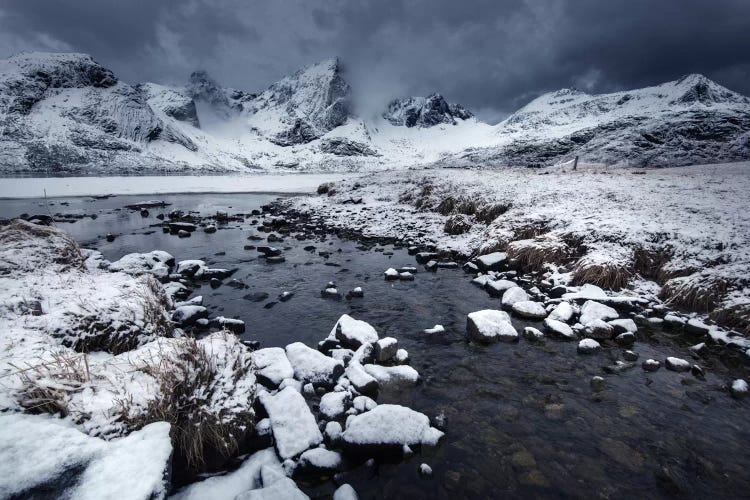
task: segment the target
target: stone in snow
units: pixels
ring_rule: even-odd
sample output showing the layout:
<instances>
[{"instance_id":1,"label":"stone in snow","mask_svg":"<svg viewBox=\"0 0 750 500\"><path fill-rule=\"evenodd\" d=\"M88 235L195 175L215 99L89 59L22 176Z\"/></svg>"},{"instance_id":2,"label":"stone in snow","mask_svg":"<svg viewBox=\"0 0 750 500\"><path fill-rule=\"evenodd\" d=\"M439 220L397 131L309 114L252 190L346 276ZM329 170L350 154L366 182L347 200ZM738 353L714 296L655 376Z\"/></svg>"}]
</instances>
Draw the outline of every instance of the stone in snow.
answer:
<instances>
[{"instance_id":1,"label":"stone in snow","mask_svg":"<svg viewBox=\"0 0 750 500\"><path fill-rule=\"evenodd\" d=\"M329 351L329 356L334 359L342 362L346 366L353 356L355 352L350 349L340 348L336 348Z\"/></svg>"},{"instance_id":2,"label":"stone in snow","mask_svg":"<svg viewBox=\"0 0 750 500\"><path fill-rule=\"evenodd\" d=\"M392 268L389 268L384 272L384 276L386 280L395 280L399 279L399 273L396 269Z\"/></svg>"},{"instance_id":3,"label":"stone in snow","mask_svg":"<svg viewBox=\"0 0 750 500\"><path fill-rule=\"evenodd\" d=\"M422 331L426 334L438 334L443 333L445 332L445 328L441 325L440 324L436 324L431 328L429 328Z\"/></svg>"},{"instance_id":4,"label":"stone in snow","mask_svg":"<svg viewBox=\"0 0 750 500\"><path fill-rule=\"evenodd\" d=\"M285 378L279 385L279 390L283 389L287 387L292 387L298 392L302 393L303 387L304 384L300 381L293 378Z\"/></svg>"},{"instance_id":5,"label":"stone in snow","mask_svg":"<svg viewBox=\"0 0 750 500\"><path fill-rule=\"evenodd\" d=\"M596 341L592 339L583 339L579 342L577 350L581 354L591 354L599 350L600 344Z\"/></svg>"},{"instance_id":6,"label":"stone in snow","mask_svg":"<svg viewBox=\"0 0 750 500\"><path fill-rule=\"evenodd\" d=\"M297 342L286 346L286 355L294 371L294 378L305 383L310 383L328 385L332 385L344 372L344 368L343 363L325 355L317 350L311 348L300 342Z\"/></svg>"},{"instance_id":7,"label":"stone in snow","mask_svg":"<svg viewBox=\"0 0 750 500\"><path fill-rule=\"evenodd\" d=\"M498 280L490 280L486 283L485 288L490 295L494 297L502 297L505 292L510 289L517 287L516 283L509 280L502 279Z\"/></svg>"},{"instance_id":8,"label":"stone in snow","mask_svg":"<svg viewBox=\"0 0 750 500\"><path fill-rule=\"evenodd\" d=\"M344 484L335 490L333 496L333 500L360 500L356 492L353 487L348 484Z\"/></svg>"},{"instance_id":9,"label":"stone in snow","mask_svg":"<svg viewBox=\"0 0 750 500\"><path fill-rule=\"evenodd\" d=\"M572 317L574 313L573 307L570 303L566 302L561 302L551 312L548 317L551 319L564 322L568 322Z\"/></svg>"},{"instance_id":10,"label":"stone in snow","mask_svg":"<svg viewBox=\"0 0 750 500\"><path fill-rule=\"evenodd\" d=\"M356 349L365 343L369 343L376 342L379 338L375 329L365 321L357 320L346 314L340 317L329 336L338 339L346 347Z\"/></svg>"},{"instance_id":11,"label":"stone in snow","mask_svg":"<svg viewBox=\"0 0 750 500\"><path fill-rule=\"evenodd\" d=\"M614 333L614 327L608 323L600 319L594 319L586 324L584 327L584 335L596 339L611 339Z\"/></svg>"},{"instance_id":12,"label":"stone in snow","mask_svg":"<svg viewBox=\"0 0 750 500\"><path fill-rule=\"evenodd\" d=\"M340 453L322 448L313 448L302 453L296 466L303 471L310 472L331 472L340 468L342 463L342 458Z\"/></svg>"},{"instance_id":13,"label":"stone in snow","mask_svg":"<svg viewBox=\"0 0 750 500\"><path fill-rule=\"evenodd\" d=\"M338 440L341 436L343 429L340 423L335 421L331 421L326 424L324 432L326 437L330 442L334 442Z\"/></svg>"},{"instance_id":14,"label":"stone in snow","mask_svg":"<svg viewBox=\"0 0 750 500\"><path fill-rule=\"evenodd\" d=\"M623 346L630 346L635 343L636 339L634 334L630 332L625 332L616 336L614 340L618 345Z\"/></svg>"},{"instance_id":15,"label":"stone in snow","mask_svg":"<svg viewBox=\"0 0 750 500\"><path fill-rule=\"evenodd\" d=\"M205 261L201 260L193 259L180 261L177 265L175 273L185 276L193 276L201 269L206 267Z\"/></svg>"},{"instance_id":16,"label":"stone in snow","mask_svg":"<svg viewBox=\"0 0 750 500\"><path fill-rule=\"evenodd\" d=\"M629 318L620 319L609 321L609 324L613 326L616 334L625 333L630 333L635 334L638 330L637 326L633 320Z\"/></svg>"},{"instance_id":17,"label":"stone in snow","mask_svg":"<svg viewBox=\"0 0 750 500\"><path fill-rule=\"evenodd\" d=\"M585 326L596 320L600 320L604 321L617 319L619 315L615 309L611 307L592 300L587 300L581 308L581 314L579 322Z\"/></svg>"},{"instance_id":18,"label":"stone in snow","mask_svg":"<svg viewBox=\"0 0 750 500\"><path fill-rule=\"evenodd\" d=\"M359 413L371 410L377 406L377 403L372 399L366 396L358 396L353 399L352 404L353 408Z\"/></svg>"},{"instance_id":19,"label":"stone in snow","mask_svg":"<svg viewBox=\"0 0 750 500\"><path fill-rule=\"evenodd\" d=\"M397 349L396 353L394 358L396 363L401 364L405 364L409 363L410 358L409 357L408 351L404 349Z\"/></svg>"},{"instance_id":20,"label":"stone in snow","mask_svg":"<svg viewBox=\"0 0 750 500\"><path fill-rule=\"evenodd\" d=\"M110 271L123 272L133 275L139 275L148 273L152 274L158 278L166 278L169 274L169 268L173 265L175 260L173 256L166 252L158 250L146 253L135 253L127 254L117 261L111 263L108 268Z\"/></svg>"},{"instance_id":21,"label":"stone in snow","mask_svg":"<svg viewBox=\"0 0 750 500\"><path fill-rule=\"evenodd\" d=\"M175 309L172 314L172 320L182 326L189 326L194 324L199 319L208 317L208 311L206 307L197 305L185 305L187 306L182 306Z\"/></svg>"},{"instance_id":22,"label":"stone in snow","mask_svg":"<svg viewBox=\"0 0 750 500\"><path fill-rule=\"evenodd\" d=\"M730 386L730 391L733 397L738 398L738 399L747 395L749 390L747 382L743 379L735 379Z\"/></svg>"},{"instance_id":23,"label":"stone in snow","mask_svg":"<svg viewBox=\"0 0 750 500\"><path fill-rule=\"evenodd\" d=\"M323 441L323 437L317 425L315 418L309 409L302 395L290 386L273 395L266 393L261 394L260 399L269 416L277 452L282 459L292 458L310 448L318 445Z\"/></svg>"},{"instance_id":24,"label":"stone in snow","mask_svg":"<svg viewBox=\"0 0 750 500\"><path fill-rule=\"evenodd\" d=\"M367 452L373 449L390 448L400 452L404 445L436 445L444 434L440 431L430 426L429 417L404 406L388 404L379 405L371 410L356 416L352 416L348 419L346 428L342 435L342 440L347 451L361 451Z\"/></svg>"},{"instance_id":25,"label":"stone in snow","mask_svg":"<svg viewBox=\"0 0 750 500\"><path fill-rule=\"evenodd\" d=\"M501 302L503 306L509 308L517 302L526 301L530 299L528 295L521 287L515 286L509 289L504 292L502 298Z\"/></svg>"},{"instance_id":26,"label":"stone in snow","mask_svg":"<svg viewBox=\"0 0 750 500\"><path fill-rule=\"evenodd\" d=\"M331 392L324 394L321 398L319 408L321 415L330 420L334 420L341 417L345 414L349 402L351 398L350 393L341 391L343 392Z\"/></svg>"},{"instance_id":27,"label":"stone in snow","mask_svg":"<svg viewBox=\"0 0 750 500\"><path fill-rule=\"evenodd\" d=\"M347 367L345 373L346 376L357 391L362 394L376 395L378 388L378 380L369 374L359 362L351 361Z\"/></svg>"},{"instance_id":28,"label":"stone in snow","mask_svg":"<svg viewBox=\"0 0 750 500\"><path fill-rule=\"evenodd\" d=\"M398 349L398 340L392 337L385 337L374 343L374 353L376 361L382 363L391 360L395 355Z\"/></svg>"},{"instance_id":29,"label":"stone in snow","mask_svg":"<svg viewBox=\"0 0 750 500\"><path fill-rule=\"evenodd\" d=\"M661 366L661 364L659 361L652 359L647 359L642 363L642 367L644 371L653 372L657 371Z\"/></svg>"},{"instance_id":30,"label":"stone in snow","mask_svg":"<svg viewBox=\"0 0 750 500\"><path fill-rule=\"evenodd\" d=\"M577 338L576 334L571 327L567 324L561 321L556 320L548 317L544 322L545 328L551 333L567 340L573 340Z\"/></svg>"},{"instance_id":31,"label":"stone in snow","mask_svg":"<svg viewBox=\"0 0 750 500\"><path fill-rule=\"evenodd\" d=\"M354 289L349 292L350 296L352 297L361 298L365 296L361 287L355 287Z\"/></svg>"},{"instance_id":32,"label":"stone in snow","mask_svg":"<svg viewBox=\"0 0 750 500\"><path fill-rule=\"evenodd\" d=\"M294 377L294 370L287 357L284 349L277 347L273 347L256 350L250 354L256 368L256 375L260 382L271 387L277 387L285 379L289 379Z\"/></svg>"},{"instance_id":33,"label":"stone in snow","mask_svg":"<svg viewBox=\"0 0 750 500\"><path fill-rule=\"evenodd\" d=\"M427 464L426 463L422 463L419 467L419 471L421 476L426 477L432 477L433 473L433 471L431 467Z\"/></svg>"},{"instance_id":34,"label":"stone in snow","mask_svg":"<svg viewBox=\"0 0 750 500\"><path fill-rule=\"evenodd\" d=\"M480 256L475 259L478 266L484 271L496 271L501 269L504 264L507 260L507 254L504 252L496 252L488 254Z\"/></svg>"},{"instance_id":35,"label":"stone in snow","mask_svg":"<svg viewBox=\"0 0 750 500\"><path fill-rule=\"evenodd\" d=\"M597 300L606 299L607 295L602 288L591 284L583 284L577 292L571 292L563 294L562 299L582 299Z\"/></svg>"},{"instance_id":36,"label":"stone in snow","mask_svg":"<svg viewBox=\"0 0 750 500\"><path fill-rule=\"evenodd\" d=\"M673 314L667 314L664 318L664 326L668 328L678 329L684 327L686 320L683 318Z\"/></svg>"},{"instance_id":37,"label":"stone in snow","mask_svg":"<svg viewBox=\"0 0 750 500\"><path fill-rule=\"evenodd\" d=\"M669 370L679 372L685 372L690 370L690 363L683 359L675 357L666 357L665 367Z\"/></svg>"},{"instance_id":38,"label":"stone in snow","mask_svg":"<svg viewBox=\"0 0 750 500\"><path fill-rule=\"evenodd\" d=\"M535 328L531 327L525 327L524 330L523 335L528 341L533 342L539 341L544 338L544 334L539 330Z\"/></svg>"},{"instance_id":39,"label":"stone in snow","mask_svg":"<svg viewBox=\"0 0 750 500\"><path fill-rule=\"evenodd\" d=\"M548 315L542 303L532 301L520 301L514 303L512 306L512 312L524 318L535 319L543 319Z\"/></svg>"},{"instance_id":40,"label":"stone in snow","mask_svg":"<svg viewBox=\"0 0 750 500\"><path fill-rule=\"evenodd\" d=\"M623 358L627 361L632 362L636 361L639 357L638 353L635 352L631 350L625 350L623 353Z\"/></svg>"},{"instance_id":41,"label":"stone in snow","mask_svg":"<svg viewBox=\"0 0 750 500\"><path fill-rule=\"evenodd\" d=\"M403 281L412 281L414 280L414 276L412 273L408 272L403 272L399 274L399 279Z\"/></svg>"},{"instance_id":42,"label":"stone in snow","mask_svg":"<svg viewBox=\"0 0 750 500\"><path fill-rule=\"evenodd\" d=\"M364 366L365 371L377 381L379 387L385 387L398 388L406 386L413 386L417 384L419 380L419 374L415 369L407 365L401 365L388 367L378 365L368 364Z\"/></svg>"},{"instance_id":43,"label":"stone in snow","mask_svg":"<svg viewBox=\"0 0 750 500\"><path fill-rule=\"evenodd\" d=\"M493 280L493 277L489 275L481 275L471 280L472 284L476 285L480 287L485 287L489 282Z\"/></svg>"},{"instance_id":44,"label":"stone in snow","mask_svg":"<svg viewBox=\"0 0 750 500\"><path fill-rule=\"evenodd\" d=\"M700 320L696 318L692 318L686 322L685 327L686 332L691 334L700 335L706 335L710 332L710 327Z\"/></svg>"},{"instance_id":45,"label":"stone in snow","mask_svg":"<svg viewBox=\"0 0 750 500\"><path fill-rule=\"evenodd\" d=\"M518 333L512 325L509 317L507 313L503 311L487 309L470 313L467 317L467 331L470 338L475 341L480 342L490 342L499 340L508 341L514 341L518 339Z\"/></svg>"}]
</instances>

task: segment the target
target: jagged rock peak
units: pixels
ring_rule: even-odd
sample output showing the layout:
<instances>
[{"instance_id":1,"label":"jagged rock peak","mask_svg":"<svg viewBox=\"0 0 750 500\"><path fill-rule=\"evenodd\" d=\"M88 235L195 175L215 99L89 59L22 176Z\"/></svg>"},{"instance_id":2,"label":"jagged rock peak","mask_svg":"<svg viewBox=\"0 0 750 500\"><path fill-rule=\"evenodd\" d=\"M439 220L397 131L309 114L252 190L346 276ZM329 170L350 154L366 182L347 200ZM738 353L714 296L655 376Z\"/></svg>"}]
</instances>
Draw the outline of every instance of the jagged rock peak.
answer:
<instances>
[{"instance_id":1,"label":"jagged rock peak","mask_svg":"<svg viewBox=\"0 0 750 500\"><path fill-rule=\"evenodd\" d=\"M690 104L699 102L705 105L711 105L715 103L724 103L728 102L737 103L745 103L750 102L747 97L738 94L718 84L705 76L701 74L689 74L671 83L680 90L681 95L674 101L684 104Z\"/></svg>"},{"instance_id":2,"label":"jagged rock peak","mask_svg":"<svg viewBox=\"0 0 750 500\"><path fill-rule=\"evenodd\" d=\"M461 105L448 103L441 94L435 93L425 97L411 97L393 100L389 105L387 111L383 114L384 118L394 125L410 127L429 127L443 123L450 124L457 124L457 119L464 120L473 117L472 113Z\"/></svg>"},{"instance_id":3,"label":"jagged rock peak","mask_svg":"<svg viewBox=\"0 0 750 500\"><path fill-rule=\"evenodd\" d=\"M212 77L204 70L199 70L191 73L186 89L189 95L194 99L204 101L214 106L221 106L230 107L229 101L224 91Z\"/></svg>"},{"instance_id":4,"label":"jagged rock peak","mask_svg":"<svg viewBox=\"0 0 750 500\"><path fill-rule=\"evenodd\" d=\"M100 65L90 55L78 53L23 52L0 62L0 74L5 79L15 76L35 79L48 88L73 88L90 86L107 88L116 84L117 80L112 71Z\"/></svg>"}]
</instances>

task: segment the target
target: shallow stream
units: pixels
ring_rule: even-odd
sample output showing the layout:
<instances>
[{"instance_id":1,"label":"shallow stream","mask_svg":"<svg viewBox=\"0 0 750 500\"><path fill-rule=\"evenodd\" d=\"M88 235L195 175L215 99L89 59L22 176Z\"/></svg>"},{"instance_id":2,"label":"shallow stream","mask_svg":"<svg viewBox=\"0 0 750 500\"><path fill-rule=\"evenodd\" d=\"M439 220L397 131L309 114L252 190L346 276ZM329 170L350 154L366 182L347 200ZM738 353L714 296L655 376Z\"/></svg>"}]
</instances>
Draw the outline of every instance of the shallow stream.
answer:
<instances>
[{"instance_id":1,"label":"shallow stream","mask_svg":"<svg viewBox=\"0 0 750 500\"><path fill-rule=\"evenodd\" d=\"M361 249L357 243L328 236L322 241L288 239L272 245L284 248L285 264L268 264L253 250L244 250L248 235L257 234L250 219L221 226L214 235L197 230L189 239L162 233L155 215L177 209L211 215L218 210L247 213L274 199L276 195L211 195L160 195L171 207L150 209L149 218L121 207L149 197L118 196L106 199L79 198L53 199L47 207L39 200L0 200L0 217L52 212L98 215L57 225L70 232L82 246L99 250L112 261L127 253L161 249L180 259L205 259L211 267L238 268L232 277L245 283L248 289L204 285L193 294L202 295L212 314L244 319L248 328L243 337L260 341L262 346L283 346L298 340L313 346L327 335L340 315L346 313L374 324L380 335L396 337L423 378L419 386L397 394L384 394L378 401L402 403L433 418L442 412L446 418L446 440L435 450L395 464L363 465L339 477L353 485L362 498L470 498L511 497L578 498L745 497L750 491L750 431L747 402L732 399L723 388L729 380L745 375L742 367L729 367L717 359L697 361L707 370L706 381L663 369L647 374L639 366L618 375L606 375L601 368L621 358L622 349L611 344L595 355L577 355L575 343L547 339L543 344L501 343L483 347L465 341L466 313L500 306L499 302L474 285L460 269L441 269L436 273L420 271L413 282L384 282L382 274L386 268L417 264L404 248ZM641 329L634 349L642 359L678 356L689 360L688 342L662 331ZM349 301L324 299L319 291L331 280L344 292L360 285L366 297ZM301 485L311 497L330 495L335 488L333 481ZM589 381L594 374L606 377L605 391L593 392ZM432 467L435 477L421 480L417 469L423 461ZM435 337L421 332L437 323L445 326L446 334ZM271 304L283 290L295 292L292 300ZM269 297L256 302L242 297L264 293ZM514 320L516 328L541 324ZM107 232L117 236L113 243L105 240Z\"/></svg>"}]
</instances>

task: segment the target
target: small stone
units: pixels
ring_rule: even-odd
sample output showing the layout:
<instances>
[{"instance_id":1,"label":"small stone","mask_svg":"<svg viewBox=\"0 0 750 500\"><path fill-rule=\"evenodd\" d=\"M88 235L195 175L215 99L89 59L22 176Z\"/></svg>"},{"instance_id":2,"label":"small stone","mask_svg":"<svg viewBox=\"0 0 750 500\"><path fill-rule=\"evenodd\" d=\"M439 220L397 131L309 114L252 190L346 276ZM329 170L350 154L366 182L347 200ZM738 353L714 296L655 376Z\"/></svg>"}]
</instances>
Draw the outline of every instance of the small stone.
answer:
<instances>
[{"instance_id":1,"label":"small stone","mask_svg":"<svg viewBox=\"0 0 750 500\"><path fill-rule=\"evenodd\" d=\"M626 361L633 362L638 360L639 356L638 354L631 350L625 350L623 353L623 357Z\"/></svg>"},{"instance_id":2,"label":"small stone","mask_svg":"<svg viewBox=\"0 0 750 500\"><path fill-rule=\"evenodd\" d=\"M577 350L579 354L592 354L600 349L600 344L596 340L590 339L583 339L579 342Z\"/></svg>"},{"instance_id":3,"label":"small stone","mask_svg":"<svg viewBox=\"0 0 750 500\"><path fill-rule=\"evenodd\" d=\"M523 335L525 339L531 342L538 342L544 339L544 334L539 330L535 328L531 327L525 327L524 330Z\"/></svg>"},{"instance_id":4,"label":"small stone","mask_svg":"<svg viewBox=\"0 0 750 500\"><path fill-rule=\"evenodd\" d=\"M108 233L106 236L106 241L109 242L113 242L115 239L116 238L114 234Z\"/></svg>"},{"instance_id":5,"label":"small stone","mask_svg":"<svg viewBox=\"0 0 750 500\"><path fill-rule=\"evenodd\" d=\"M384 276L386 280L398 280L400 276L400 275L397 270L393 268L389 268L384 272Z\"/></svg>"},{"instance_id":6,"label":"small stone","mask_svg":"<svg viewBox=\"0 0 750 500\"><path fill-rule=\"evenodd\" d=\"M618 345L623 346L629 346L634 344L636 339L634 334L630 332L626 332L620 334L615 337L615 341Z\"/></svg>"},{"instance_id":7,"label":"small stone","mask_svg":"<svg viewBox=\"0 0 750 500\"><path fill-rule=\"evenodd\" d=\"M691 374L696 378L700 380L705 380L705 372L699 365L695 364L691 366Z\"/></svg>"},{"instance_id":8,"label":"small stone","mask_svg":"<svg viewBox=\"0 0 750 500\"><path fill-rule=\"evenodd\" d=\"M184 230L180 229L182 230L178 230L177 234L179 238L184 238L191 237L191 233L188 231Z\"/></svg>"},{"instance_id":9,"label":"small stone","mask_svg":"<svg viewBox=\"0 0 750 500\"><path fill-rule=\"evenodd\" d=\"M748 386L747 382L743 379L736 379L731 383L730 388L730 393L734 398L739 399L745 397L748 393Z\"/></svg>"},{"instance_id":10,"label":"small stone","mask_svg":"<svg viewBox=\"0 0 750 500\"><path fill-rule=\"evenodd\" d=\"M590 381L590 385L592 389L593 390L597 392L602 391L605 387L605 380L603 377L599 376L593 376Z\"/></svg>"},{"instance_id":11,"label":"small stone","mask_svg":"<svg viewBox=\"0 0 750 500\"><path fill-rule=\"evenodd\" d=\"M654 372L658 370L661 366L661 363L659 361L652 359L647 359L642 363L642 367L644 371L650 372Z\"/></svg>"},{"instance_id":12,"label":"small stone","mask_svg":"<svg viewBox=\"0 0 750 500\"><path fill-rule=\"evenodd\" d=\"M677 372L685 372L690 370L690 363L683 359L674 357L666 357L665 367L669 370Z\"/></svg>"},{"instance_id":13,"label":"small stone","mask_svg":"<svg viewBox=\"0 0 750 500\"><path fill-rule=\"evenodd\" d=\"M427 464L423 463L419 466L419 471L420 475L424 478L431 478L433 475L433 471L431 467Z\"/></svg>"}]
</instances>

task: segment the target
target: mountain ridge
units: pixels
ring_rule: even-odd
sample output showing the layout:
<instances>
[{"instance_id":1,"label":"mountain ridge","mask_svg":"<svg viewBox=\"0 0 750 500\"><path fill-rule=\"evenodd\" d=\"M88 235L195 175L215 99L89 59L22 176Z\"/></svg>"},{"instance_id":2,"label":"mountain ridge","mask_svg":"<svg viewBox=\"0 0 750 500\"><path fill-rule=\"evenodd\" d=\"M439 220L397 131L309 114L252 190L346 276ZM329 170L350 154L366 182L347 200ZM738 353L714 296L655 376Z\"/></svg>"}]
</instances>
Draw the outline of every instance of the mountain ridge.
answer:
<instances>
[{"instance_id":1,"label":"mountain ridge","mask_svg":"<svg viewBox=\"0 0 750 500\"><path fill-rule=\"evenodd\" d=\"M151 82L130 86L85 53L24 53L0 61L0 173L139 173L151 171L348 170L432 165L503 166L544 166L579 156L585 161L617 166L656 166L750 159L750 98L730 90L699 74L690 74L673 81L640 89L591 95L576 89L560 89L537 97L497 125L483 123L461 105L447 102L441 94L395 99L384 105L382 116L368 121L355 115L351 90L338 57L306 66L257 93L223 87L202 70L191 74L185 86L167 86Z\"/></svg>"}]
</instances>

